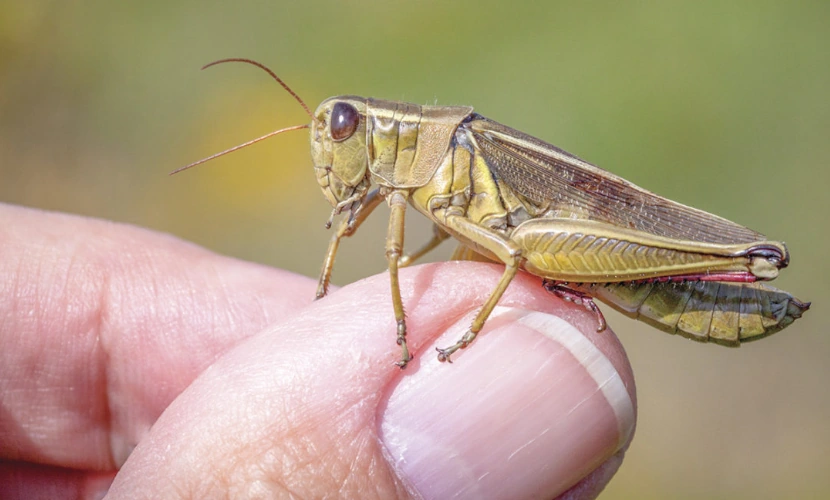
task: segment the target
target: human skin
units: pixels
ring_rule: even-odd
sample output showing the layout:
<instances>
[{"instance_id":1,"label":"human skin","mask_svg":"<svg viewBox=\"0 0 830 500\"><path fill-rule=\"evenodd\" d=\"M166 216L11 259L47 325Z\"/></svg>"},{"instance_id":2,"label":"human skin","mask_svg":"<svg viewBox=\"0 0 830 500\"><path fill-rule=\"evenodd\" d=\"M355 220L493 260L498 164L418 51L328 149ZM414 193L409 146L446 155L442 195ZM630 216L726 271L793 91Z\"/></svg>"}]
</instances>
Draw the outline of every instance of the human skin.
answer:
<instances>
[{"instance_id":1,"label":"human skin","mask_svg":"<svg viewBox=\"0 0 830 500\"><path fill-rule=\"evenodd\" d=\"M3 498L79 498L193 498L236 497L483 498L594 498L614 475L633 434L637 409L633 377L622 347L610 330L597 334L595 316L544 292L538 279L523 273L512 283L481 336L468 348L455 354L452 364L437 362L435 350L457 340L500 277L499 265L465 262L440 263L402 269L401 284L413 361L403 372L393 365L399 356L386 274L380 274L331 292L324 300L312 301L317 281L295 274L221 256L173 237L123 224L0 204L0 491Z\"/></svg>"}]
</instances>

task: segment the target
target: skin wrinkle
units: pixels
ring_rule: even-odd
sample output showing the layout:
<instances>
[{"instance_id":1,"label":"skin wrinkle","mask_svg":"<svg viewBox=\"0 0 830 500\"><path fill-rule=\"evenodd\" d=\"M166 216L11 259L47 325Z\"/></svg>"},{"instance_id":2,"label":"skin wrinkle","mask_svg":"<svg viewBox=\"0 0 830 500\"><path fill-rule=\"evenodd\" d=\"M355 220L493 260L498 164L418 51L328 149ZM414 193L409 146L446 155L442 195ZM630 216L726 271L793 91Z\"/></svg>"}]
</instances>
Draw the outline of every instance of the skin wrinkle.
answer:
<instances>
[{"instance_id":1,"label":"skin wrinkle","mask_svg":"<svg viewBox=\"0 0 830 500\"><path fill-rule=\"evenodd\" d=\"M108 453L102 465L105 469L120 465L116 458L116 436L112 396L114 389L111 385L112 377L110 372L112 368L110 348L111 344L104 333L109 330L105 325L109 325L112 314L112 303L110 299L112 294L112 277L115 272L112 266L107 264L105 260L100 258L101 253L92 252L88 246L75 246L80 251L73 255L67 274L67 282L71 281L76 262L83 262L83 258L89 262L88 267L94 269L104 269L102 273L96 273L95 278L87 281L97 285L97 302L89 305L94 314L90 315L91 324L87 334L94 337L95 341L90 353L90 367L94 367L95 380L92 392L101 395L94 401L99 401L102 412L98 420L99 424L103 424L103 429L97 432L103 432L109 445L107 449ZM88 254L82 257L81 252Z\"/></svg>"},{"instance_id":2,"label":"skin wrinkle","mask_svg":"<svg viewBox=\"0 0 830 500\"><path fill-rule=\"evenodd\" d=\"M16 307L22 305L26 310L25 316L28 320L23 334L28 335L30 329L36 331L42 328L46 321L42 316L40 307L41 301L37 299L41 292L36 284L40 282L39 277L43 273L44 259L37 258L31 268L25 265L25 259L21 259L21 266L16 278L17 283L31 283L31 290L24 286L17 288L13 296ZM39 382L41 378L40 373L41 369L36 362L43 356L46 345L38 343L32 353L27 356L26 362L22 367L21 374L27 380L34 382ZM30 429L39 428L42 424L41 419L24 421L20 423L21 427ZM24 303L20 298L31 298L31 307L28 301ZM39 436L33 432L33 441L37 442ZM38 383L34 391L41 392L41 388ZM39 456L42 452L35 448L34 453ZM31 390L30 386L20 392L24 395L26 390ZM34 279L27 279L30 274L34 274ZM17 335L22 334L19 329ZM29 459L28 455L23 457Z\"/></svg>"},{"instance_id":3,"label":"skin wrinkle","mask_svg":"<svg viewBox=\"0 0 830 500\"><path fill-rule=\"evenodd\" d=\"M64 283L63 289L51 288L52 292L44 295L44 288L37 288L29 292L17 292L17 296L34 298L35 311L34 318L42 318L33 326L36 330L57 331L70 323L81 327L84 336L90 335L94 336L96 346L91 349L88 356L93 372L103 376L95 381L95 387L100 387L101 401L106 411L103 423L107 428L107 435L113 436L113 416L111 376L104 370L94 368L104 362L104 368L114 368L107 362L110 357L110 336L101 333L108 327L102 326L112 314L112 283L111 276L118 273L119 268L102 266L107 271L93 278L87 276L82 262L86 259L91 262L90 267L102 267L98 264L99 256L107 253L90 252L90 248L82 245L68 245L77 253L71 254L65 251L62 259L46 258L32 259L36 266L27 268L22 260L17 268L28 272L18 272L18 279L14 280L16 290L20 290L19 283L47 281L59 274L58 281ZM60 309L67 311L56 319L48 319L45 312L50 309L37 307L41 304L49 304L55 302L55 297L66 296L71 293L73 284L101 282L103 286L97 286L98 294L97 301L87 302L85 293L93 287L80 285L81 292L80 298L84 303L80 308L71 304ZM159 290L158 281L153 279L150 290ZM139 260L148 261L147 256L132 254ZM84 316L84 310L94 310L97 314ZM29 278L33 270L38 277L33 280ZM44 251L48 247L40 244L38 250ZM156 278L155 272L148 272L152 278ZM112 462L112 454L106 459Z\"/></svg>"},{"instance_id":4,"label":"skin wrinkle","mask_svg":"<svg viewBox=\"0 0 830 500\"><path fill-rule=\"evenodd\" d=\"M111 333L112 340L103 335L107 372L106 407L111 418L107 423L110 433L110 451L113 463L117 468L122 465L137 444L137 440L130 437L129 419L122 421L120 426L116 423L117 415L124 412L120 409L129 399L141 398L144 402L142 408L151 407L151 401L140 390L132 391L132 384L117 373L120 369L108 360L114 359L112 350L122 348L117 343L121 335L128 334L129 330L122 332L116 330L119 326L141 330L144 320L136 323L132 317L130 323L122 326L118 320L113 319L105 331ZM146 269L143 261L152 262L152 256L145 252L124 251L121 255L127 259L105 267L105 299L100 305L104 318L117 318L119 311L125 308L123 302L125 297L158 297L157 274L152 267ZM150 300L142 305L150 315L157 316L156 304ZM141 283L143 290L130 290L130 283ZM120 405L113 402L113 394L120 394ZM144 279L133 279L134 275ZM123 383L131 384L124 388ZM125 449L119 451L119 445Z\"/></svg>"},{"instance_id":5,"label":"skin wrinkle","mask_svg":"<svg viewBox=\"0 0 830 500\"><path fill-rule=\"evenodd\" d=\"M19 279L24 263L24 259L19 259L16 263L15 268L11 275L11 279L7 279L3 276L4 279L0 280L0 291L5 291L5 287L2 283L8 283L10 284L9 288L11 289L8 294L4 294L1 296L16 297L20 297L20 292L19 288L21 280ZM10 310L7 315L0 315L0 332L6 331L11 320L11 318L15 316L15 309L19 307L16 301L12 301ZM5 258L7 257L4 251L1 255Z\"/></svg>"},{"instance_id":6,"label":"skin wrinkle","mask_svg":"<svg viewBox=\"0 0 830 500\"><path fill-rule=\"evenodd\" d=\"M272 474L268 467L269 462L262 460L251 461L246 458L252 456L267 457L277 450L265 443L249 442L238 448L239 454L230 450L237 450L232 446L228 447L229 453L225 454L228 462L234 465L228 466L228 472L220 475L225 481L224 489L230 488L234 485L247 485L266 480L278 487L288 488L287 482L282 481L279 474Z\"/></svg>"},{"instance_id":7,"label":"skin wrinkle","mask_svg":"<svg viewBox=\"0 0 830 500\"><path fill-rule=\"evenodd\" d=\"M229 293L229 289L227 279L219 275L214 263L211 263L210 269L218 284L216 296L214 294L214 302L232 304L233 302L231 293ZM213 314L219 314L223 315L226 322L220 321L215 321L214 324L227 324L227 327L233 328L239 325L235 315L236 308L228 308L224 311L220 311L219 308L214 307Z\"/></svg>"},{"instance_id":8,"label":"skin wrinkle","mask_svg":"<svg viewBox=\"0 0 830 500\"><path fill-rule=\"evenodd\" d=\"M94 331L95 339L95 352L99 353L96 357L101 364L95 367L101 378L98 391L102 398L104 411L103 420L105 427L104 431L108 439L109 445L108 449L109 454L106 458L110 464L116 464L114 434L114 415L111 396L112 387L110 385L112 378L110 372L112 366L110 353L101 333L105 331L105 325L110 324L111 303L109 299L111 292L111 274L109 270L102 275L98 296L99 310L96 319Z\"/></svg>"},{"instance_id":9,"label":"skin wrinkle","mask_svg":"<svg viewBox=\"0 0 830 500\"><path fill-rule=\"evenodd\" d=\"M355 472L360 470L358 465L366 456L365 450L369 450L376 445L376 437L372 437L361 430L372 426L366 426L360 419L354 424L353 413L361 414L360 408L366 404L376 404L370 401L378 399L376 395L370 395L351 404L345 409L334 408L327 411L335 416L335 422L326 420L310 423L315 434L351 435L357 430L358 436L354 441L361 443L353 456L346 467L341 467L342 461L320 468L313 459L333 453L342 456L347 457L355 452L349 445L344 448L337 447L338 442L328 443L335 447L318 448L314 441L298 440L284 440L280 443L284 451L279 455L284 459L279 462L283 465L291 464L290 468L280 470L275 474L294 478L301 483L308 477L314 477L316 482L336 486L339 490L365 494L365 485L349 483ZM312 457L304 461L292 464L287 458L298 456ZM305 421L305 417L295 413L287 419ZM289 384L293 387L304 387L303 384ZM290 483L283 483L287 487L290 492ZM373 459L372 464L379 463ZM311 415L318 413L312 410ZM324 476L328 480L321 480Z\"/></svg>"},{"instance_id":10,"label":"skin wrinkle","mask_svg":"<svg viewBox=\"0 0 830 500\"><path fill-rule=\"evenodd\" d=\"M73 275L77 274L76 255L70 254L55 258L46 251L49 247L40 245L27 254L35 258L28 260L35 265L27 265L24 259L20 260L11 278L15 292L11 295L12 311L19 310L27 320L15 333L29 338L39 332L45 333L48 337L55 338L68 326L84 326L88 323L82 315L83 309L70 303L58 309L59 313L54 317L48 316L49 307L39 307L43 304L49 305L57 302L57 298L66 294ZM43 365L41 360L48 355L48 343L40 342L30 346L31 350L27 358L30 362L26 363L18 376L22 379L27 379L28 388L19 390L18 395L34 390L39 400L50 406L65 399L77 388L59 374L64 365L62 359L51 365ZM19 423L24 427L33 428L30 453L26 453L27 458L44 457L47 463L61 457L60 453L53 455L48 449L44 449L41 441L46 438L45 434L37 432L56 419L56 415L47 418L34 414ZM65 425L79 409L73 408L71 412L57 419ZM60 351L71 353L71 344L65 341L58 344ZM57 286L47 288L37 285L44 281L54 281ZM31 286L20 285L31 282ZM86 298L82 292L80 299Z\"/></svg>"},{"instance_id":11,"label":"skin wrinkle","mask_svg":"<svg viewBox=\"0 0 830 500\"><path fill-rule=\"evenodd\" d=\"M266 305L265 296L257 295L252 301L257 307L258 312L262 317L265 324L270 324L274 323L276 319L270 311Z\"/></svg>"},{"instance_id":12,"label":"skin wrinkle","mask_svg":"<svg viewBox=\"0 0 830 500\"><path fill-rule=\"evenodd\" d=\"M238 471L242 478L243 483L250 481L252 475L256 477L265 477L280 484L288 492L292 492L289 478L295 478L304 471L320 480L323 469L314 470L315 462L320 456L324 456L330 452L330 448L322 449L316 449L314 440L304 439L288 439L281 442L280 453L276 453L277 449L273 447L274 442L252 442L244 443L240 449L243 453L234 453L234 456L247 456L252 454L256 456L280 456L282 460L272 461L275 470L271 471L260 467L261 474L254 473L250 470L243 468ZM286 412L287 421L304 420L298 416L296 407L293 412ZM308 457L303 460L291 460L290 457ZM319 424L314 427L322 427L326 424ZM301 383L293 387L304 387ZM282 477L286 478L286 481L278 481ZM228 479L229 484L236 482ZM299 413L303 413L301 408Z\"/></svg>"},{"instance_id":13,"label":"skin wrinkle","mask_svg":"<svg viewBox=\"0 0 830 500\"><path fill-rule=\"evenodd\" d=\"M339 492L344 493L347 491L347 487L350 483L348 479L361 476L355 473L361 470L358 464L364 462L363 451L376 447L377 437L374 433L367 430L359 433L355 440L360 443L344 471L339 481L341 485L338 489ZM371 439L364 438L364 434L371 434ZM371 468L373 460L366 465Z\"/></svg>"},{"instance_id":14,"label":"skin wrinkle","mask_svg":"<svg viewBox=\"0 0 830 500\"><path fill-rule=\"evenodd\" d=\"M261 473L253 475L270 481L274 481L288 491L293 492L292 482L296 482L301 489L307 477L314 477L316 482L321 485L324 483L334 485L342 484L342 481L338 479L334 471L319 466L319 457L329 453L330 447L322 448L315 447L313 440L301 439L284 440L283 453L273 454L274 449L265 449L265 454L277 455L282 459L273 461L272 469L258 467ZM307 457L302 460L294 460L288 469L279 466L286 464L286 457ZM251 473L242 471L242 481L235 481L244 484L251 480Z\"/></svg>"}]
</instances>

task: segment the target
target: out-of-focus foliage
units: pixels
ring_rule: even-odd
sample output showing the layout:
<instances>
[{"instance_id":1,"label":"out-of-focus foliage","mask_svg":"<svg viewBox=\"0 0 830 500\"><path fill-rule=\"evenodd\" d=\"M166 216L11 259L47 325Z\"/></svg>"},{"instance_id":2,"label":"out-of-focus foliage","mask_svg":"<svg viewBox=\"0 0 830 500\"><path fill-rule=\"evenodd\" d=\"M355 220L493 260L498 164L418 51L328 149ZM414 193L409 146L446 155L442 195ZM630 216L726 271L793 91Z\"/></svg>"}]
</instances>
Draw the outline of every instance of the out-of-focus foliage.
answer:
<instances>
[{"instance_id":1,"label":"out-of-focus foliage","mask_svg":"<svg viewBox=\"0 0 830 500\"><path fill-rule=\"evenodd\" d=\"M609 498L800 498L830 496L830 362L830 341L820 325L830 301L828 245L830 101L830 4L822 2L548 2L531 5L493 1L459 2L53 2L24 0L0 2L0 201L130 222L173 233L224 253L316 275L329 235L323 228L329 209L314 181L305 132L290 133L169 179L169 170L274 129L308 121L301 108L263 73L246 66L221 66L200 74L200 65L222 57L247 56L272 66L312 107L329 95L356 94L426 103L469 104L485 115L553 143L663 195L717 213L787 242L793 262L777 284L815 305L802 321L774 337L736 350L690 343L608 314L625 343L637 375L640 403L639 431L622 469L606 493ZM384 269L382 241L385 223L382 208L372 223L344 245L334 280L341 284ZM426 223L411 216L410 246L429 233Z\"/></svg>"}]
</instances>

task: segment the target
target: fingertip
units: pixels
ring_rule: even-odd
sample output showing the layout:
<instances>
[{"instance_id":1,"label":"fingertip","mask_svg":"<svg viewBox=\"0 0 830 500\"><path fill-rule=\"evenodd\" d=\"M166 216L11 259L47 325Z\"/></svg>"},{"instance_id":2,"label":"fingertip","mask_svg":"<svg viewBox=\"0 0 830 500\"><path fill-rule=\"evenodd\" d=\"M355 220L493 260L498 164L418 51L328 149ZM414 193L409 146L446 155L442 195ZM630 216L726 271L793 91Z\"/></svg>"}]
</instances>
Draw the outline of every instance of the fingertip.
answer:
<instances>
[{"instance_id":1,"label":"fingertip","mask_svg":"<svg viewBox=\"0 0 830 500\"><path fill-rule=\"evenodd\" d=\"M634 402L620 373L604 351L571 324L547 313L501 307L490 317L488 331L467 350L457 352L452 366L439 363L434 359L422 360L414 374L402 378L391 394L381 414L382 440L391 463L408 483L425 498L485 495L490 498L553 497L566 491L624 447L630 438L635 422ZM468 328L470 318L466 316L439 339L438 345L451 343Z\"/></svg>"}]
</instances>

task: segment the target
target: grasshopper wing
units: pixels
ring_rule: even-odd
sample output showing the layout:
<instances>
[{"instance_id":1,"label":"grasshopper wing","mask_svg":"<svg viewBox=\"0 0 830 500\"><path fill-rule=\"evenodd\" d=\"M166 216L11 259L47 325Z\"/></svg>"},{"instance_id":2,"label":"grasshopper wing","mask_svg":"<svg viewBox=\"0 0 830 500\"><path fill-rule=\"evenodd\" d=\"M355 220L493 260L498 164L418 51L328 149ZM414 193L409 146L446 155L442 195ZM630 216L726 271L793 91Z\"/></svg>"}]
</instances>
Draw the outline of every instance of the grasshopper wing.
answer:
<instances>
[{"instance_id":1,"label":"grasshopper wing","mask_svg":"<svg viewBox=\"0 0 830 500\"><path fill-rule=\"evenodd\" d=\"M763 235L718 216L663 198L543 141L478 115L473 115L473 119L463 124L495 175L521 195L560 217L592 220L668 238L724 245L746 244L767 241Z\"/></svg>"}]
</instances>

